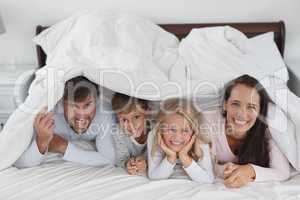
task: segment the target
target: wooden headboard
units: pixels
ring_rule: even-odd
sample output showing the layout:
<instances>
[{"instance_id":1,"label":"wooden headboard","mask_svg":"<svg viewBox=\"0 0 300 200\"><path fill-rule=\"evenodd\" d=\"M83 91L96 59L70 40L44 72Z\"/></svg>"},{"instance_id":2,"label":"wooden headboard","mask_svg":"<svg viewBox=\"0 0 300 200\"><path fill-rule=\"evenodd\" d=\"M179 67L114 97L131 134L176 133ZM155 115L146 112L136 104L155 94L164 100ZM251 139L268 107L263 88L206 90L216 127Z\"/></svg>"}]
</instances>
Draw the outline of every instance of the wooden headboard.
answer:
<instances>
[{"instance_id":1,"label":"wooden headboard","mask_svg":"<svg viewBox=\"0 0 300 200\"><path fill-rule=\"evenodd\" d=\"M197 28L217 26L221 26L228 25L233 27L239 30L248 36L249 38L263 33L270 32L274 32L274 40L277 45L280 52L282 56L284 55L285 37L285 25L283 21L277 22L270 22L248 23L214 23L192 24L167 24L159 25L165 30L174 34L180 39L184 38L193 28ZM38 68L44 66L46 62L46 55L40 46L37 46ZM36 35L49 27L38 25L36 28Z\"/></svg>"}]
</instances>

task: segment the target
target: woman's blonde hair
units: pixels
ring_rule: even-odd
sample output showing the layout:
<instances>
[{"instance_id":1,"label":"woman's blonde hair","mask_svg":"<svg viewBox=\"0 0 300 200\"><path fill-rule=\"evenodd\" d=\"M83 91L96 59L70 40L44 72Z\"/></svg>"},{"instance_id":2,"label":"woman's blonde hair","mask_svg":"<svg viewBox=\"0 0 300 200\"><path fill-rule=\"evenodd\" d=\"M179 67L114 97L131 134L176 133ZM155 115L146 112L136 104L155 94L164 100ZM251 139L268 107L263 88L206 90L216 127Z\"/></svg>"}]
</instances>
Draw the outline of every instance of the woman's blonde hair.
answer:
<instances>
[{"instance_id":1,"label":"woman's blonde hair","mask_svg":"<svg viewBox=\"0 0 300 200\"><path fill-rule=\"evenodd\" d=\"M201 148L201 144L206 143L208 143L207 139L200 133L200 112L198 112L194 106L192 101L185 99L173 98L175 99L169 99L165 101L163 101L160 107L160 110L156 118L157 123L154 129L154 141L153 143L151 155L154 156L156 151L157 151L158 141L158 134L161 134L161 128L160 130L161 125L167 117L173 114L177 114L181 116L188 121L192 129L194 134L196 135L196 139L194 144L192 148L189 153L190 156L196 161L202 159L203 155L202 149Z\"/></svg>"}]
</instances>

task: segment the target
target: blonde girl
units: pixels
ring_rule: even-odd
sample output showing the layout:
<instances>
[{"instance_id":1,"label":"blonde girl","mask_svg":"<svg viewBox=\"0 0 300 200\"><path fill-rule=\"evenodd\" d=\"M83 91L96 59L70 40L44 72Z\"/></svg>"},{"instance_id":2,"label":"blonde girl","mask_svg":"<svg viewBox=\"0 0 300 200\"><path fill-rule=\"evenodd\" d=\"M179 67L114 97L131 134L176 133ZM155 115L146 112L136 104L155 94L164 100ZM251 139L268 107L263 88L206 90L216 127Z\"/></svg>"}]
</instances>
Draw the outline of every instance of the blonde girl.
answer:
<instances>
[{"instance_id":1,"label":"blonde girl","mask_svg":"<svg viewBox=\"0 0 300 200\"><path fill-rule=\"evenodd\" d=\"M150 133L148 137L147 148L148 146L148 175L150 179L184 178L188 178L196 182L203 183L212 183L214 180L212 160L210 156L210 149L204 137L200 132L199 121L199 114L190 101L183 99L169 99L162 103L160 110L157 117L157 123L154 129Z\"/></svg>"}]
</instances>

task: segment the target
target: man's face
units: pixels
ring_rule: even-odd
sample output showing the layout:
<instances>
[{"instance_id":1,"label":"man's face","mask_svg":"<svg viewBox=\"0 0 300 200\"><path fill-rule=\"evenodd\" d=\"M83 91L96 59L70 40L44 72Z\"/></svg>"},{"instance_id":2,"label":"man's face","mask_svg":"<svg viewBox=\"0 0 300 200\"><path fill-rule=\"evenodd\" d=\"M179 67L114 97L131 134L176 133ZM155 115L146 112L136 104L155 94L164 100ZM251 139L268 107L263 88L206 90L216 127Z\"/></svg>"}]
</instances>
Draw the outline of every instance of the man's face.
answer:
<instances>
[{"instance_id":1,"label":"man's face","mask_svg":"<svg viewBox=\"0 0 300 200\"><path fill-rule=\"evenodd\" d=\"M64 100L64 113L66 121L68 122L70 126L76 133L81 134L85 132L86 132L95 116L96 110L96 98L91 95L89 95L86 99L80 102L76 102L67 100Z\"/></svg>"}]
</instances>

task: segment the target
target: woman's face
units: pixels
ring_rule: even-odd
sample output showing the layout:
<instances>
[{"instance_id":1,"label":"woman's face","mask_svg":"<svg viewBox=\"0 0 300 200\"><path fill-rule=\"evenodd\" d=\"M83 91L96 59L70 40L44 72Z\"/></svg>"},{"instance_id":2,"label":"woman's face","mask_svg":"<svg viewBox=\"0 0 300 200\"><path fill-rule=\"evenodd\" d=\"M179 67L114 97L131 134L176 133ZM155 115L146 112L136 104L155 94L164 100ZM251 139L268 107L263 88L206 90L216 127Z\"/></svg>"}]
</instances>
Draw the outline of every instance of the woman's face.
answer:
<instances>
[{"instance_id":1,"label":"woman's face","mask_svg":"<svg viewBox=\"0 0 300 200\"><path fill-rule=\"evenodd\" d=\"M228 132L233 137L237 139L245 139L246 133L255 123L260 111L260 97L256 89L247 86L242 84L237 84L232 90L229 98L224 104L224 109L226 112L226 126L232 130Z\"/></svg>"},{"instance_id":2,"label":"woman's face","mask_svg":"<svg viewBox=\"0 0 300 200\"><path fill-rule=\"evenodd\" d=\"M191 127L189 122L183 117L177 114L170 114L161 124L161 132L164 142L168 148L175 152L180 152L184 146L188 145L187 144L190 140L193 134L193 132L192 127Z\"/></svg>"}]
</instances>

